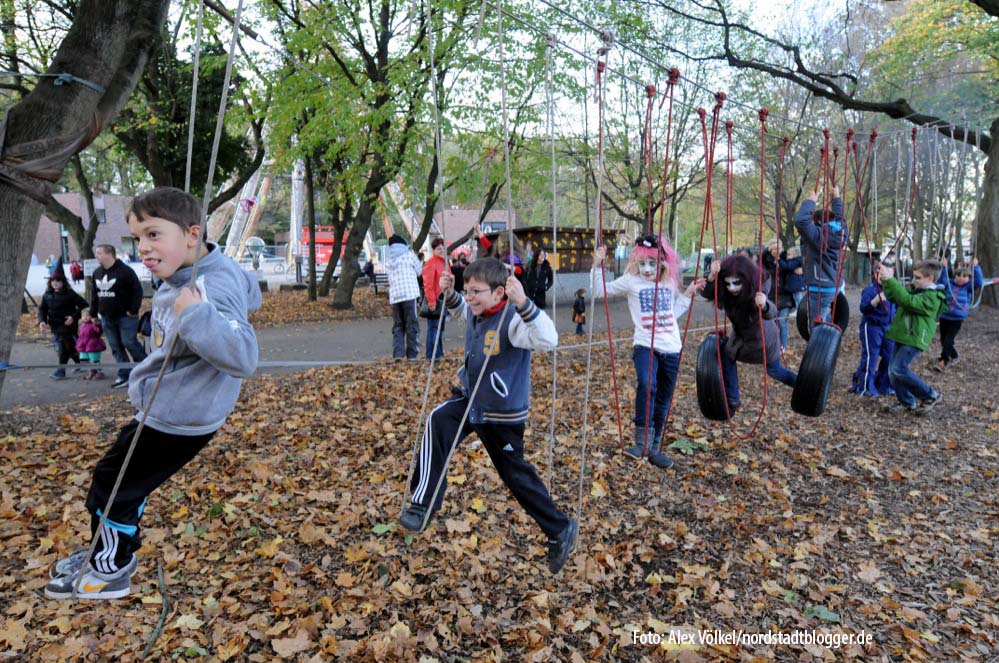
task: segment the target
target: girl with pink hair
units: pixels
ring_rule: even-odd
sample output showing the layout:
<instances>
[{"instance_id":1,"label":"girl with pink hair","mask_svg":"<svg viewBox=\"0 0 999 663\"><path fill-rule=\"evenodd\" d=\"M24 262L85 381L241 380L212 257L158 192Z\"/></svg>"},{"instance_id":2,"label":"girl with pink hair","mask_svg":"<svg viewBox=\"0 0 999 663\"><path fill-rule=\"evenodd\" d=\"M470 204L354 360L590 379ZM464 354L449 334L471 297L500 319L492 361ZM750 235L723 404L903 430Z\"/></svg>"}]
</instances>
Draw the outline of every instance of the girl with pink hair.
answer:
<instances>
[{"instance_id":1,"label":"girl with pink hair","mask_svg":"<svg viewBox=\"0 0 999 663\"><path fill-rule=\"evenodd\" d=\"M644 450L649 449L649 461L664 470L673 466L673 460L658 449L676 382L682 343L678 320L688 309L696 286L693 282L684 293L680 293L680 259L663 236L649 234L638 238L631 258L622 276L606 285L606 296L625 294L634 325L633 360L637 377L635 400L634 444L625 451L626 456L642 459ZM592 285L595 296L604 296L603 272L598 267L606 257L606 247L598 247L595 253Z\"/></svg>"}]
</instances>

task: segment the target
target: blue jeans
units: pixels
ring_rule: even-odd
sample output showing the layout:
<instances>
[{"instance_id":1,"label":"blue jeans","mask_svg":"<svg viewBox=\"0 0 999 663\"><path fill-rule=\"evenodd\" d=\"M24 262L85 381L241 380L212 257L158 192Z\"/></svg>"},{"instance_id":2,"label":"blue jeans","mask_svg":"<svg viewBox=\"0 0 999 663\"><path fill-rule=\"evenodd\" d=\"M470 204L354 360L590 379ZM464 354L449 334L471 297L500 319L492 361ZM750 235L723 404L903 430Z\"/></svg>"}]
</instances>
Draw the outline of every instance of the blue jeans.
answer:
<instances>
[{"instance_id":1,"label":"blue jeans","mask_svg":"<svg viewBox=\"0 0 999 663\"><path fill-rule=\"evenodd\" d=\"M434 351L435 344L437 340L438 332L440 335L440 341L434 359L441 357L444 353L444 334L446 318L446 313L436 319L432 318L427 318L426 355L427 359L432 359L431 355Z\"/></svg>"},{"instance_id":2,"label":"blue jeans","mask_svg":"<svg viewBox=\"0 0 999 663\"><path fill-rule=\"evenodd\" d=\"M777 323L779 328L780 344L782 350L787 348L789 335L788 318L792 310L790 307L783 307L784 302L782 300L782 307L778 309Z\"/></svg>"},{"instance_id":3,"label":"blue jeans","mask_svg":"<svg viewBox=\"0 0 999 663\"><path fill-rule=\"evenodd\" d=\"M908 367L923 352L916 347L896 343L895 348L889 367L889 380L899 402L905 405L912 407L916 405L918 400L928 400L933 398L935 391Z\"/></svg>"},{"instance_id":4,"label":"blue jeans","mask_svg":"<svg viewBox=\"0 0 999 663\"><path fill-rule=\"evenodd\" d=\"M730 408L738 407L741 403L736 362L728 357L724 349L721 353L722 369L726 398ZM786 385L795 387L797 375L792 371L783 366L779 355L774 357L768 357L767 374L771 377Z\"/></svg>"},{"instance_id":5,"label":"blue jeans","mask_svg":"<svg viewBox=\"0 0 999 663\"><path fill-rule=\"evenodd\" d=\"M399 358L416 359L419 354L419 324L417 314L417 299L411 299L398 302L391 305L393 316L393 358Z\"/></svg>"},{"instance_id":6,"label":"blue jeans","mask_svg":"<svg viewBox=\"0 0 999 663\"><path fill-rule=\"evenodd\" d=\"M651 395L651 416L655 432L661 434L673 394L681 356L677 353L652 352L648 347L636 346L633 349L633 360L637 377L634 424L641 427L648 427L650 407L647 397ZM652 355L652 371L650 372L650 355ZM651 394L648 393L651 382Z\"/></svg>"},{"instance_id":7,"label":"blue jeans","mask_svg":"<svg viewBox=\"0 0 999 663\"><path fill-rule=\"evenodd\" d=\"M138 317L126 315L116 319L103 317L101 321L110 348L117 362L122 363L134 362L138 363L146 358L146 353L137 336L138 328ZM131 369L123 368L118 370L118 378L124 380L128 379Z\"/></svg>"},{"instance_id":8,"label":"blue jeans","mask_svg":"<svg viewBox=\"0 0 999 663\"><path fill-rule=\"evenodd\" d=\"M821 317L822 321L831 322L831 308L837 294L835 291L827 292L817 292L810 289L808 292L808 299L809 329L811 330L817 317Z\"/></svg>"},{"instance_id":9,"label":"blue jeans","mask_svg":"<svg viewBox=\"0 0 999 663\"><path fill-rule=\"evenodd\" d=\"M789 332L788 319L792 311L797 308L804 296L806 291L799 291L790 294L792 299L790 302L786 297L780 299L780 306L777 319L780 337L781 348L786 349L788 344Z\"/></svg>"}]
</instances>

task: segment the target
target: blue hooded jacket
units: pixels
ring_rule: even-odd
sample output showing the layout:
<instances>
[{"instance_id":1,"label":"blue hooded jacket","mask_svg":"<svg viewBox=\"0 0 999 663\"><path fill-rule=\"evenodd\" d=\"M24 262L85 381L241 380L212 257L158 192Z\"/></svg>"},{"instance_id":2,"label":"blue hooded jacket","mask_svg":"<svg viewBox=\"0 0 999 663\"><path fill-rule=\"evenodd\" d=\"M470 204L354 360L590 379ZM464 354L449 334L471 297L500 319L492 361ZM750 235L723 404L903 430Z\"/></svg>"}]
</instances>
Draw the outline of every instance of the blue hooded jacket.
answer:
<instances>
[{"instance_id":1,"label":"blue hooded jacket","mask_svg":"<svg viewBox=\"0 0 999 663\"><path fill-rule=\"evenodd\" d=\"M887 331L894 317L896 310L896 304L890 301L882 301L876 306L871 306L871 300L875 298L879 292L879 287L876 282L873 282L865 287L861 294L860 305L860 310L862 314L862 324L865 324L882 328Z\"/></svg>"},{"instance_id":2,"label":"blue hooded jacket","mask_svg":"<svg viewBox=\"0 0 999 663\"><path fill-rule=\"evenodd\" d=\"M948 266L944 265L937 282L944 285L949 305L948 310L939 317L943 319L961 321L967 319L973 302L974 292L983 288L983 273L979 265L973 265L973 279L961 287L956 284L954 278L949 276Z\"/></svg>"},{"instance_id":3,"label":"blue hooded jacket","mask_svg":"<svg viewBox=\"0 0 999 663\"><path fill-rule=\"evenodd\" d=\"M843 203L841 198L837 197L832 200L830 219L824 223L812 222L812 215L816 202L808 199L803 202L794 222L801 238L801 249L805 267L805 281L810 291L833 292L838 290L837 274L841 257L841 247L845 248L848 242L848 234L843 215Z\"/></svg>"}]
</instances>

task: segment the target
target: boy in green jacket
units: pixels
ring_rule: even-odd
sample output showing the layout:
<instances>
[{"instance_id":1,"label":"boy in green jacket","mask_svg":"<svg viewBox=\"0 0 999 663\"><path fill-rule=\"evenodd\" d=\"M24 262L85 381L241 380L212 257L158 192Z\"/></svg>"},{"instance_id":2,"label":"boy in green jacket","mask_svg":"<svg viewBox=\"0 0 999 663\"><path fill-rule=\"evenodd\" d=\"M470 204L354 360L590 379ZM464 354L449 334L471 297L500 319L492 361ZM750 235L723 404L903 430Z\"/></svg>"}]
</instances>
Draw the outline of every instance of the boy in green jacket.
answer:
<instances>
[{"instance_id":1,"label":"boy in green jacket","mask_svg":"<svg viewBox=\"0 0 999 663\"><path fill-rule=\"evenodd\" d=\"M889 380L896 394L897 402L885 407L885 411L901 408L924 416L941 400L942 394L929 386L909 367L917 356L928 348L937 330L937 317L948 309L948 302L942 285L935 283L941 271L941 263L932 260L918 262L914 268L911 286L908 290L897 280L892 277L892 268L882 265L879 272L883 291L887 299L897 305L897 312L886 337L895 342L895 349L889 367Z\"/></svg>"}]
</instances>

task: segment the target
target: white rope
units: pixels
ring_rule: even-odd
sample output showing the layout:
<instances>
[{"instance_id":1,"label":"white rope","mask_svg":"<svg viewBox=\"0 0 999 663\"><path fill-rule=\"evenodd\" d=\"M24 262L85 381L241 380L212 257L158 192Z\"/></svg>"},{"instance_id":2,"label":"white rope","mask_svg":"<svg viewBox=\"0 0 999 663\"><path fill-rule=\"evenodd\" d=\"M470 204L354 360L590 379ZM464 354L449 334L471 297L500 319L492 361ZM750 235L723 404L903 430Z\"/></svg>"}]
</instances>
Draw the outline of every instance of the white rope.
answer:
<instances>
[{"instance_id":1,"label":"white rope","mask_svg":"<svg viewBox=\"0 0 999 663\"><path fill-rule=\"evenodd\" d=\"M427 32L430 68L430 80L434 128L435 160L437 167L438 198L434 205L441 204L442 216L440 229L445 248L445 268L449 268L448 262L443 200L444 196L443 180L444 176L441 159L442 143L439 116L436 63L435 58L434 28L431 9L427 19L430 24ZM430 351L430 358L421 407L418 417L414 443L408 475L404 489L401 515L408 505L410 497L410 490L420 443L433 375L437 362L437 352L443 341L442 327L448 315L446 304L442 302L435 341Z\"/></svg>"},{"instance_id":2,"label":"white rope","mask_svg":"<svg viewBox=\"0 0 999 663\"><path fill-rule=\"evenodd\" d=\"M586 455L589 427L590 389L592 370L592 353L595 315L591 315L589 322L584 403L577 506L577 522L581 522L585 477ZM604 115L603 90L606 78L600 74L596 86L598 114L597 188L596 197L596 215L594 231L594 246L598 248L600 240L602 201L602 189L604 172L602 135L604 127ZM591 314L595 309L595 285L591 277L590 290L590 308ZM609 50L610 45L602 46L604 57ZM599 268L603 274L604 264L600 263ZM599 266L594 264L590 274Z\"/></svg>"},{"instance_id":3,"label":"white rope","mask_svg":"<svg viewBox=\"0 0 999 663\"><path fill-rule=\"evenodd\" d=\"M548 130L550 142L551 155L552 213L552 240L554 268L553 284L555 293L552 299L552 315L553 323L557 318L558 274L558 256L557 229L558 225L557 202L557 168L555 138L554 103L552 50L554 45L554 35L548 35L546 39L546 86ZM548 464L548 489L551 494L553 473L557 400L557 346L552 351L551 419L550 424Z\"/></svg>"},{"instance_id":4,"label":"white rope","mask_svg":"<svg viewBox=\"0 0 999 663\"><path fill-rule=\"evenodd\" d=\"M480 386L482 379L486 372L492 355L486 354L481 368L472 391L468 396L468 402L457 429L448 454L443 464L433 493L427 505L421 525L421 530L425 528L432 513L445 478L450 461L461 438L461 434L471 408ZM504 135L508 137L508 131L505 98L505 85L502 28L502 11L500 11L499 35L500 55L501 86L503 101L503 113ZM510 313L514 308L513 303L508 301L501 314L499 328L503 329L503 325L508 324L507 320ZM509 170L509 151L507 146L507 179L508 195L510 183ZM510 255L511 265L513 258L512 227L511 222L510 235ZM408 492L411 476L405 488ZM510 203L512 211L512 197L510 197Z\"/></svg>"},{"instance_id":5,"label":"white rope","mask_svg":"<svg viewBox=\"0 0 999 663\"><path fill-rule=\"evenodd\" d=\"M210 200L214 173L224 120L235 50L237 45L243 0L239 0L233 24L232 40L229 51L218 116L209 164L208 177L202 205L202 219L206 218L208 205ZM180 334L174 333L164 357L162 365L143 413L122 463L121 467L100 519L97 531L102 530L106 524L112 507L136 446L160 387ZM77 577L71 597L76 599L85 574L81 571ZM87 558L92 559L100 538L94 535L89 548ZM196 281L199 263L195 260L189 284L196 289ZM202 231L199 241L199 252L206 235Z\"/></svg>"},{"instance_id":6,"label":"white rope","mask_svg":"<svg viewBox=\"0 0 999 663\"><path fill-rule=\"evenodd\" d=\"M203 0L199 4L199 8L196 31L192 80L192 84L186 161L184 191L189 194L190 188L196 109L200 67L200 46L202 39L204 4Z\"/></svg>"},{"instance_id":7,"label":"white rope","mask_svg":"<svg viewBox=\"0 0 999 663\"><path fill-rule=\"evenodd\" d=\"M504 50L503 13L502 0L497 0L498 52L499 56L502 122L503 126L507 207L509 259L511 274L515 272L514 252L513 215L512 180L510 162L511 158L506 78L506 64Z\"/></svg>"}]
</instances>

